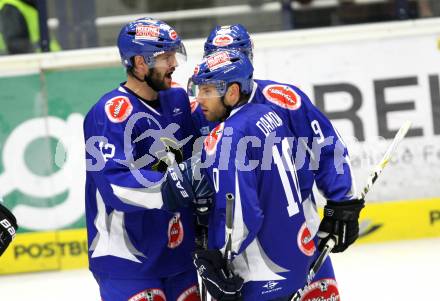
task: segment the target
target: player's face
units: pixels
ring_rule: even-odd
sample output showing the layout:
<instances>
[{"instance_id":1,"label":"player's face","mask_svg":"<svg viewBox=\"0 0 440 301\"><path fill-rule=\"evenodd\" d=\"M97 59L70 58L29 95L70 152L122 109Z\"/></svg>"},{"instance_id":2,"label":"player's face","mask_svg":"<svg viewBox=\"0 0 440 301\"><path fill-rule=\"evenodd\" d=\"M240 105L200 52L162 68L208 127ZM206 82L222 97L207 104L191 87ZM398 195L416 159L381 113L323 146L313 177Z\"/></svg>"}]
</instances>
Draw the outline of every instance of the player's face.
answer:
<instances>
[{"instance_id":1,"label":"player's face","mask_svg":"<svg viewBox=\"0 0 440 301\"><path fill-rule=\"evenodd\" d=\"M222 119L226 112L226 108L223 105L221 101L221 97L215 85L200 85L199 90L197 96L197 100L199 103L204 114L206 119L210 121L216 121Z\"/></svg>"},{"instance_id":2,"label":"player's face","mask_svg":"<svg viewBox=\"0 0 440 301\"><path fill-rule=\"evenodd\" d=\"M158 55L155 59L155 63L154 68L150 69L150 77L155 86L159 88L159 90L163 90L167 89L171 87L172 79L172 75L175 70L177 66L176 53L174 52L168 52Z\"/></svg>"}]
</instances>

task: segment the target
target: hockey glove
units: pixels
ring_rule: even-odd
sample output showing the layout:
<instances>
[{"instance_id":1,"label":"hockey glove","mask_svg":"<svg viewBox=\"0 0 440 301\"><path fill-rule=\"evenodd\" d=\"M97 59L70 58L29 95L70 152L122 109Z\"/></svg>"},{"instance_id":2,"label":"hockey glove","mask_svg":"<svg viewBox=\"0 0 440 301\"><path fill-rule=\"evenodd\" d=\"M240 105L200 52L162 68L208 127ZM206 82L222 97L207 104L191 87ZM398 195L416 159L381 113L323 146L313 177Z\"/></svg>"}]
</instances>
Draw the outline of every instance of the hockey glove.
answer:
<instances>
[{"instance_id":1,"label":"hockey glove","mask_svg":"<svg viewBox=\"0 0 440 301\"><path fill-rule=\"evenodd\" d=\"M334 253L344 252L359 236L359 223L358 221L360 212L364 205L364 200L352 200L350 201L343 201L339 202L331 201L327 201L327 204L324 208L324 217L320 224L319 229L317 234L320 239L318 244L318 248L321 252L329 239L333 237L335 240L335 245L332 251Z\"/></svg>"},{"instance_id":2,"label":"hockey glove","mask_svg":"<svg viewBox=\"0 0 440 301\"><path fill-rule=\"evenodd\" d=\"M201 164L200 154L196 154L196 155L182 162L179 166L183 174L191 184L194 196L193 205L197 218L198 225L208 226L208 217L212 206L215 193L204 171L200 169L200 162Z\"/></svg>"},{"instance_id":3,"label":"hockey glove","mask_svg":"<svg viewBox=\"0 0 440 301\"><path fill-rule=\"evenodd\" d=\"M16 219L14 216L7 208L0 204L0 256L2 255L7 248L10 243L15 236L17 228L18 228L17 224Z\"/></svg>"},{"instance_id":4,"label":"hockey glove","mask_svg":"<svg viewBox=\"0 0 440 301\"><path fill-rule=\"evenodd\" d=\"M193 255L194 263L200 276L210 295L218 301L227 301L242 300L241 295L241 290L243 286L243 279L235 274L231 277L228 277L229 273L226 269L226 263L220 251L211 249L212 250L204 250L196 251Z\"/></svg>"},{"instance_id":5,"label":"hockey glove","mask_svg":"<svg viewBox=\"0 0 440 301\"><path fill-rule=\"evenodd\" d=\"M161 187L162 199L163 199L164 207L163 208L170 211L174 211L182 207L188 207L193 201L195 197L194 196L191 184L187 177L183 175L172 154L168 152L170 160L169 159L170 164L166 171L166 178Z\"/></svg>"},{"instance_id":6,"label":"hockey glove","mask_svg":"<svg viewBox=\"0 0 440 301\"><path fill-rule=\"evenodd\" d=\"M198 221L197 224L195 226L195 238L196 250L206 250L207 248L207 241L208 227L203 225L198 224Z\"/></svg>"}]
</instances>

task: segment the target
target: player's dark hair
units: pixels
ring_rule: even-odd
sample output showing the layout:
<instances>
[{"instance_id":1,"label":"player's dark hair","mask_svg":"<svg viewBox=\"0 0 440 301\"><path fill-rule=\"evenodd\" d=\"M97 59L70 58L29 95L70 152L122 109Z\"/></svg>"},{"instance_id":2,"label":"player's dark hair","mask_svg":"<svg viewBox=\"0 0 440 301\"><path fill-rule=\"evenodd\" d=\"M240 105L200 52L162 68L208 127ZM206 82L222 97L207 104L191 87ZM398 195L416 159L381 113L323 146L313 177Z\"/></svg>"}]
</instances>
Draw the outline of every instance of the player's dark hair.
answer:
<instances>
[{"instance_id":1,"label":"player's dark hair","mask_svg":"<svg viewBox=\"0 0 440 301\"><path fill-rule=\"evenodd\" d=\"M131 76L137 79L137 80L142 82L147 80L145 78L143 79L139 78L135 73L134 70L136 66L135 67L135 62L134 58L135 58L134 56L130 58L131 64L131 66L127 67L126 70L126 74Z\"/></svg>"},{"instance_id":2,"label":"player's dark hair","mask_svg":"<svg viewBox=\"0 0 440 301\"><path fill-rule=\"evenodd\" d=\"M240 92L240 94L239 99L237 103L234 107L236 107L240 106L244 104L249 100L251 93L248 93L246 94L241 91L241 84L237 82L233 82L228 85L228 89L233 83L238 84Z\"/></svg>"},{"instance_id":3,"label":"player's dark hair","mask_svg":"<svg viewBox=\"0 0 440 301\"><path fill-rule=\"evenodd\" d=\"M241 92L240 91L240 96L239 101L240 105L241 103L245 103L249 100L251 93L247 94L245 94Z\"/></svg>"},{"instance_id":4,"label":"player's dark hair","mask_svg":"<svg viewBox=\"0 0 440 301\"><path fill-rule=\"evenodd\" d=\"M232 82L227 85L227 89L226 90L233 84L237 84L239 87L240 94L239 99L235 105L231 106L226 104L225 101L225 95L221 96L220 100L222 104L225 108L226 110L225 114L222 118L222 121L226 119L230 114L233 109L239 107L243 105L248 101L251 94L251 93L246 94L242 92L241 91L241 84L238 82Z\"/></svg>"},{"instance_id":5,"label":"player's dark hair","mask_svg":"<svg viewBox=\"0 0 440 301\"><path fill-rule=\"evenodd\" d=\"M134 57L132 57L130 58L131 66L126 68L126 74L131 76L135 77L134 72L134 67L135 63L134 61Z\"/></svg>"}]
</instances>

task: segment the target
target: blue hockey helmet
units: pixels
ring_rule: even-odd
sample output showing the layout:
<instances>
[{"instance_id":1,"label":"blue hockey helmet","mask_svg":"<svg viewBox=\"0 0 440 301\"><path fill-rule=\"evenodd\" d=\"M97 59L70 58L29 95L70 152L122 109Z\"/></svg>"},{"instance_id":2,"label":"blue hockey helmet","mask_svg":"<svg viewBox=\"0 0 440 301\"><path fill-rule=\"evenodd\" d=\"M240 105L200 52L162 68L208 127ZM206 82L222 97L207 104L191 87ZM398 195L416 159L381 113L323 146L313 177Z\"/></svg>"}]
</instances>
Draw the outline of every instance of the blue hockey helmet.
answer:
<instances>
[{"instance_id":1,"label":"blue hockey helmet","mask_svg":"<svg viewBox=\"0 0 440 301\"><path fill-rule=\"evenodd\" d=\"M201 63L196 66L193 75L189 80L188 85L188 95L191 97L198 97L199 87L201 85L215 85L216 88L220 96L224 96L229 85L233 83L238 83L240 86L240 91L244 94L250 94L253 86L253 71L254 69L251 62L247 56L238 50L223 49L212 53L204 57Z\"/></svg>"},{"instance_id":2,"label":"blue hockey helmet","mask_svg":"<svg viewBox=\"0 0 440 301\"><path fill-rule=\"evenodd\" d=\"M186 50L180 38L174 29L163 21L157 20L150 18L141 18L125 25L121 30L119 34L117 43L122 63L127 68L132 67L132 63L131 58L137 55L143 56L149 67L154 67L155 57L166 52L175 52L181 57L178 59L182 59L186 60Z\"/></svg>"},{"instance_id":3,"label":"blue hockey helmet","mask_svg":"<svg viewBox=\"0 0 440 301\"><path fill-rule=\"evenodd\" d=\"M222 49L233 49L238 50L244 53L248 56L251 61L253 60L253 44L250 36L246 29L243 25L239 24L232 24L234 25L221 26L217 26L212 30L207 39L204 45L204 54L205 56L217 50Z\"/></svg>"}]
</instances>

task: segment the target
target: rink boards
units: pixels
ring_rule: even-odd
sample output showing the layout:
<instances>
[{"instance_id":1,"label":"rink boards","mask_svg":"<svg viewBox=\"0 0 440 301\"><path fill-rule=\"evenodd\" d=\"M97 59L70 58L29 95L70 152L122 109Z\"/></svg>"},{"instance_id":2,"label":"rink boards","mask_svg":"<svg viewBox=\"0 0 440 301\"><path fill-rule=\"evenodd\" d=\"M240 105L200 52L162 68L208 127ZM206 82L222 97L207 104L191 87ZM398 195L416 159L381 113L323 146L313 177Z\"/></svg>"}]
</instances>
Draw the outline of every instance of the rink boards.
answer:
<instances>
[{"instance_id":1,"label":"rink boards","mask_svg":"<svg viewBox=\"0 0 440 301\"><path fill-rule=\"evenodd\" d=\"M340 132L349 149L358 189L363 186L371 168L380 161L395 132L405 120L413 120L413 127L400 145L396 154L367 197L368 206L362 214L360 243L440 236L440 113L440 65L439 36L440 20L397 22L316 30L306 30L255 35L255 77L292 83L303 89L321 110L325 112ZM5 204L17 216L20 227L19 232L11 247L0 259L0 273L66 269L87 266L87 250L84 215L84 155L82 125L85 114L103 93L115 88L125 77L124 70L120 67L117 48L106 48L4 58L0 59L0 193L4 196ZM188 64L174 72L174 80L184 84L202 54L203 40L185 41L189 55Z\"/></svg>"},{"instance_id":2,"label":"rink boards","mask_svg":"<svg viewBox=\"0 0 440 301\"><path fill-rule=\"evenodd\" d=\"M85 229L75 229L71 230L62 230L54 232L30 233L19 233L13 243L0 260L0 274L4 274L50 270L61 270L87 267L87 241ZM366 243L414 239L440 236L440 199L428 199L424 200L399 201L386 203L369 203L362 212L360 223L361 228L360 232L361 236L357 243Z\"/></svg>"}]
</instances>

